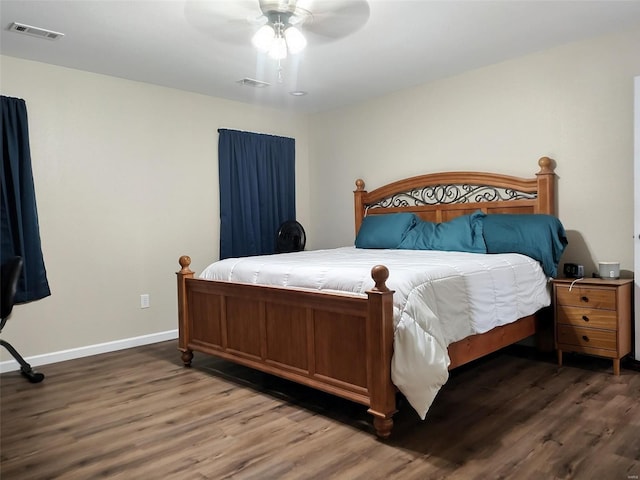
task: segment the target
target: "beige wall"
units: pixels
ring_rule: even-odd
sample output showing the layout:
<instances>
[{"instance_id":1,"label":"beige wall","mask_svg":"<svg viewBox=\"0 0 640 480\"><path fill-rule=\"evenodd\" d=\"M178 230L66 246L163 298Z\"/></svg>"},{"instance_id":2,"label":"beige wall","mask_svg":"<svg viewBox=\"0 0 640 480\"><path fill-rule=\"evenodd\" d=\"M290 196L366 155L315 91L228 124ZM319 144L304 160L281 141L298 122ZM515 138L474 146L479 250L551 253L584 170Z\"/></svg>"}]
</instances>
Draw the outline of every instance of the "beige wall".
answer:
<instances>
[{"instance_id":1,"label":"beige wall","mask_svg":"<svg viewBox=\"0 0 640 480\"><path fill-rule=\"evenodd\" d=\"M355 178L363 178L370 189L407 176L443 170L482 170L503 172L520 176L532 176L537 170L537 158L548 155L557 160L558 188L558 213L570 235L570 245L562 260L582 262L590 273L598 261L620 261L622 269L633 270L633 76L640 74L640 29L537 53L396 93L352 107L313 116L310 121L311 140L312 216L314 220L309 236L320 246L353 244L352 192Z\"/></svg>"},{"instance_id":2,"label":"beige wall","mask_svg":"<svg viewBox=\"0 0 640 480\"><path fill-rule=\"evenodd\" d=\"M225 127L296 137L297 150L297 215L306 228L309 249L353 244L352 192L355 178L364 178L370 188L410 175L443 170L487 170L526 176L534 175L540 155L557 159L559 216L569 232L571 244L563 260L583 262L590 270L598 260L620 260L622 269L633 270L633 76L640 74L640 30L548 50L410 89L348 108L304 117L180 91L0 56L2 94L25 98L29 111L31 142L43 248L53 296L18 308L2 333L28 357L176 329L175 271L180 254L190 254L197 272L218 254L217 128ZM139 294L151 294L151 309L139 309Z\"/></svg>"},{"instance_id":3,"label":"beige wall","mask_svg":"<svg viewBox=\"0 0 640 480\"><path fill-rule=\"evenodd\" d=\"M298 216L305 224L308 219L308 147L306 118L238 103L4 56L0 58L2 94L26 99L28 109L33 166L44 257L53 296L29 304L17 306L2 334L25 356L40 355L177 329L175 273L179 268L177 260L181 254L191 255L196 272L218 257L219 242L219 215L217 153L218 128L232 128L294 137L296 141ZM140 310L140 297L144 293L150 293L151 308ZM2 360L11 359L2 348Z\"/></svg>"}]
</instances>

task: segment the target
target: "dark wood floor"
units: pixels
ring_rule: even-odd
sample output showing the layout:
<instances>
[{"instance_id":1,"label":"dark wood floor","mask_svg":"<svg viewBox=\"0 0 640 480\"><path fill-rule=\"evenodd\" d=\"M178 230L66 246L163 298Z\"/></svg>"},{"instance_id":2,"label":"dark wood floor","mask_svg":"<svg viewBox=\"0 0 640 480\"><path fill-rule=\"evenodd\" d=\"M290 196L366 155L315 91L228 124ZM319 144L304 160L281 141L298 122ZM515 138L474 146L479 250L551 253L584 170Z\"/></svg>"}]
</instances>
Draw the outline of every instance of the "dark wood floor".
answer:
<instances>
[{"instance_id":1,"label":"dark wood floor","mask_svg":"<svg viewBox=\"0 0 640 480\"><path fill-rule=\"evenodd\" d=\"M365 407L198 354L191 369L181 367L175 341L158 344L40 367L46 378L42 384L31 385L16 372L1 375L1 453L0 476L3 480L36 479L263 479L395 479L554 479L638 479L640 475L640 373L624 368L620 377L613 377L610 361L567 355L565 367L558 369L551 358L534 356L526 349L504 351L455 371L423 422L407 404L401 407L391 439L385 442L375 439Z\"/></svg>"}]
</instances>

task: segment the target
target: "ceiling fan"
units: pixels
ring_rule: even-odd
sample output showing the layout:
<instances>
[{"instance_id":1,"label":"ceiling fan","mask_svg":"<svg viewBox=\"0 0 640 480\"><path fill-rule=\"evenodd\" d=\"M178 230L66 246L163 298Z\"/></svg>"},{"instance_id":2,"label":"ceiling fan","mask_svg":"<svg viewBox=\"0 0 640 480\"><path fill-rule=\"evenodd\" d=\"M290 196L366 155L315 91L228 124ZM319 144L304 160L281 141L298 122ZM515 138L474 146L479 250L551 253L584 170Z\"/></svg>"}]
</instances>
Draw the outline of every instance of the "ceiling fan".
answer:
<instances>
[{"instance_id":1,"label":"ceiling fan","mask_svg":"<svg viewBox=\"0 0 640 480\"><path fill-rule=\"evenodd\" d=\"M260 50L268 52L270 57L279 60L286 58L287 53L295 54L302 50L307 44L316 45L344 38L362 27L368 20L370 11L367 0L239 0L219 1L187 0L185 4L185 18L199 30L221 41L241 45L253 45Z\"/></svg>"}]
</instances>

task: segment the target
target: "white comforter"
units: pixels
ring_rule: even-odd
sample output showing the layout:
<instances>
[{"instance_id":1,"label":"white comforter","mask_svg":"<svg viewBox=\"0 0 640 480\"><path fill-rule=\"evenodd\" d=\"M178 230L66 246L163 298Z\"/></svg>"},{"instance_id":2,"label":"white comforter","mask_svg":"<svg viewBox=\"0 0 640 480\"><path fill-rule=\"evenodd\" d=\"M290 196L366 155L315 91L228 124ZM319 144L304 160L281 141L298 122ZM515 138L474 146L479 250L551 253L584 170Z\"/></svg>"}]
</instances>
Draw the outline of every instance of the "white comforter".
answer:
<instances>
[{"instance_id":1,"label":"white comforter","mask_svg":"<svg viewBox=\"0 0 640 480\"><path fill-rule=\"evenodd\" d=\"M362 295L374 286L370 271L374 265L383 264L389 268L388 288L394 290L394 353L392 361L392 380L423 420L439 389L448 379L449 359L446 346L473 334L483 333L497 326L512 322L550 304L548 282L538 262L521 254L479 254L455 252L405 250L375 250L345 247L334 249L252 257L226 259L212 264L203 271L201 278L259 284L308 288L317 290L349 292Z\"/></svg>"}]
</instances>

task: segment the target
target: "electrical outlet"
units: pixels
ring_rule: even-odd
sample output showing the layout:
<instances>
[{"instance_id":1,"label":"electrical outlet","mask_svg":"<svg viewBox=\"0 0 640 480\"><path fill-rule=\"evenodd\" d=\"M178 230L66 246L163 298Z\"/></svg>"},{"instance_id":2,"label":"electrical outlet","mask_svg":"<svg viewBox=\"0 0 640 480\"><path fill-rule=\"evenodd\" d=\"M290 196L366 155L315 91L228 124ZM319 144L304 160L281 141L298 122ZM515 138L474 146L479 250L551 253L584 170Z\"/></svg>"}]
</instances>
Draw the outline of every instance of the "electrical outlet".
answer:
<instances>
[{"instance_id":1,"label":"electrical outlet","mask_svg":"<svg viewBox=\"0 0 640 480\"><path fill-rule=\"evenodd\" d=\"M140 297L140 308L144 309L145 308L149 308L150 306L150 298L149 294L141 294Z\"/></svg>"}]
</instances>

